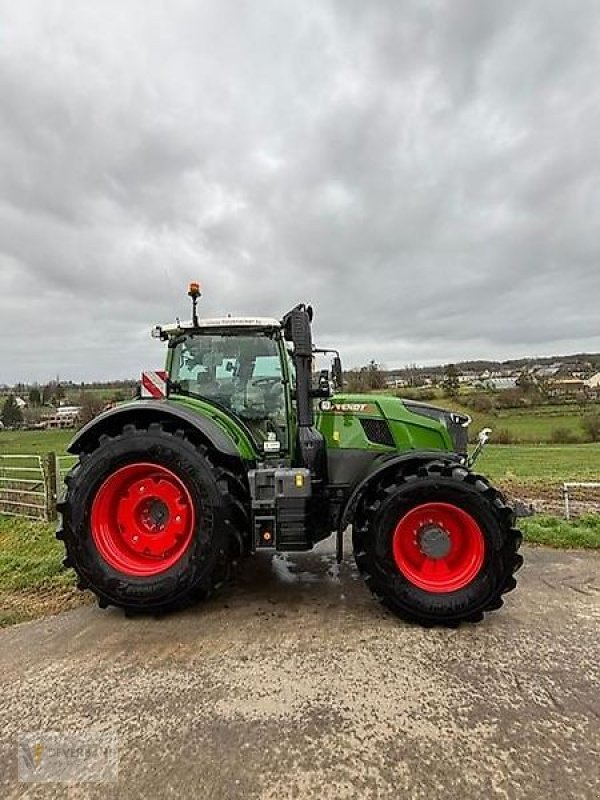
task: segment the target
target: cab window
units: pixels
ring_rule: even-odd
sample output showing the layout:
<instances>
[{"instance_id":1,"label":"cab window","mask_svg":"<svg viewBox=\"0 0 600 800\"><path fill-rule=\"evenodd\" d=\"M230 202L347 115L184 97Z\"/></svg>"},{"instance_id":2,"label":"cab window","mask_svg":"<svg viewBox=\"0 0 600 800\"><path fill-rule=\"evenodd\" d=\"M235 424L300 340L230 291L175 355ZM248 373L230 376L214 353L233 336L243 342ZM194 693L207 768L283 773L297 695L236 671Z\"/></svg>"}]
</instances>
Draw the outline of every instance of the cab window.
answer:
<instances>
[{"instance_id":1,"label":"cab window","mask_svg":"<svg viewBox=\"0 0 600 800\"><path fill-rule=\"evenodd\" d=\"M288 442L285 393L277 340L262 332L249 334L221 335L206 333L191 336L176 345L171 365L171 379L181 392L204 398L222 406L245 422L252 432L260 448L266 439L279 441L282 449L286 449Z\"/></svg>"}]
</instances>

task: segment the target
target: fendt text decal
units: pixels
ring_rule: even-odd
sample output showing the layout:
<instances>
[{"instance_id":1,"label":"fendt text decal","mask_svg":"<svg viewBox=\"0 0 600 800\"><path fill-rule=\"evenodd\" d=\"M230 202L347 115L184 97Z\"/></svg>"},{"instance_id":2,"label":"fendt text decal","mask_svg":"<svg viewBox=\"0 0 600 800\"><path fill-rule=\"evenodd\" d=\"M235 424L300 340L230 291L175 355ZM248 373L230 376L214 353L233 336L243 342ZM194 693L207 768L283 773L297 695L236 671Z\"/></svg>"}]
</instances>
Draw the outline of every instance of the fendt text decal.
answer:
<instances>
[{"instance_id":1,"label":"fendt text decal","mask_svg":"<svg viewBox=\"0 0 600 800\"><path fill-rule=\"evenodd\" d=\"M336 413L374 413L378 411L377 405L370 403L344 402L335 402L328 400L322 400L319 405L319 407L322 412Z\"/></svg>"}]
</instances>

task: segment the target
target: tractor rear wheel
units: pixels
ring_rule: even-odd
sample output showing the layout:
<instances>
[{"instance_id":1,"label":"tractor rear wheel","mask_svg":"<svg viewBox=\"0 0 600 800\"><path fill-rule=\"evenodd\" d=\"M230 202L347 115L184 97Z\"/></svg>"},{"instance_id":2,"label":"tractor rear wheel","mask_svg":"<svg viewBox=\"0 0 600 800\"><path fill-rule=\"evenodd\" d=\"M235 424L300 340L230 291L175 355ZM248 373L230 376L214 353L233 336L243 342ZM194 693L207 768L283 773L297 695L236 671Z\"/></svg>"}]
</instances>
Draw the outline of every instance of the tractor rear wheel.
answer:
<instances>
[{"instance_id":1,"label":"tractor rear wheel","mask_svg":"<svg viewBox=\"0 0 600 800\"><path fill-rule=\"evenodd\" d=\"M66 479L67 489L64 501L58 505L63 518L56 537L64 541L66 551L65 566L74 568L79 578L78 588L94 591L101 606L114 605L130 611L160 612L183 606L195 599L206 597L226 576L232 551L242 540L240 502L233 497L232 486L235 476L213 463L206 448L197 446L186 438L183 431L168 432L155 422L145 430L128 425L115 437L102 436L95 451L84 454Z\"/></svg>"},{"instance_id":2,"label":"tractor rear wheel","mask_svg":"<svg viewBox=\"0 0 600 800\"><path fill-rule=\"evenodd\" d=\"M359 505L353 527L353 540L356 563L371 591L397 616L429 626L439 625L455 626L462 621L478 622L486 612L499 608L503 603L502 595L516 587L514 574L523 562L518 550L522 539L520 532L514 528L515 516L502 495L482 477L459 465L430 462L411 474L394 475L372 488Z\"/></svg>"}]
</instances>

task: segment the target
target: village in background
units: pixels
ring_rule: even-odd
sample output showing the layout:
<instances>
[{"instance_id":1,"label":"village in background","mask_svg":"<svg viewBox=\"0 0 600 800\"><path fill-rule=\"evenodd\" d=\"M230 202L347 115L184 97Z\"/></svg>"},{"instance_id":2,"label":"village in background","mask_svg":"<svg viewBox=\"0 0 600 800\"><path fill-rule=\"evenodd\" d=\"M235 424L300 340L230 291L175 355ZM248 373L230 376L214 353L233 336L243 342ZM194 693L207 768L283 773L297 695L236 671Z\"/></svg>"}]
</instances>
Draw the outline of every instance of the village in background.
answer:
<instances>
[{"instance_id":1,"label":"village in background","mask_svg":"<svg viewBox=\"0 0 600 800\"><path fill-rule=\"evenodd\" d=\"M104 410L116 403L131 399L135 396L138 384L135 380L88 384L76 384L58 378L44 385L32 384L17 384L13 386L0 385L0 429L45 430L77 428L85 424Z\"/></svg>"},{"instance_id":2,"label":"village in background","mask_svg":"<svg viewBox=\"0 0 600 800\"><path fill-rule=\"evenodd\" d=\"M390 370L373 360L363 367L349 370L345 373L345 390L351 392L384 391L426 402L449 397L478 412L491 412L495 409L524 408L546 404L587 406L600 401L600 353L537 359L525 359L501 362L475 361L428 367L412 365ZM63 381L58 378L44 385L34 384L0 385L0 429L73 429L85 424L110 405L136 397L138 382L133 380L86 384Z\"/></svg>"}]
</instances>

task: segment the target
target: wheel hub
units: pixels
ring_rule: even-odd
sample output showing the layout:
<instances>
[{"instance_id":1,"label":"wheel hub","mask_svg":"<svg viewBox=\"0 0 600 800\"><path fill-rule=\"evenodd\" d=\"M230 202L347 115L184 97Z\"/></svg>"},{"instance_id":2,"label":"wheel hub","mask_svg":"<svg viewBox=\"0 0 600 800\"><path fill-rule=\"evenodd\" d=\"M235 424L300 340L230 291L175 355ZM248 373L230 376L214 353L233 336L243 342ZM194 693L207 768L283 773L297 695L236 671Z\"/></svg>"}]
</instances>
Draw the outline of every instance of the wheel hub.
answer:
<instances>
[{"instance_id":1,"label":"wheel hub","mask_svg":"<svg viewBox=\"0 0 600 800\"><path fill-rule=\"evenodd\" d=\"M420 549L423 554L432 559L441 559L447 557L451 550L452 544L449 533L443 528L434 524L427 524L418 532L418 544Z\"/></svg>"},{"instance_id":2,"label":"wheel hub","mask_svg":"<svg viewBox=\"0 0 600 800\"><path fill-rule=\"evenodd\" d=\"M166 504L161 500L157 498L152 498L145 502L142 508L142 523L149 533L161 531L165 529L170 517L169 510Z\"/></svg>"}]
</instances>

